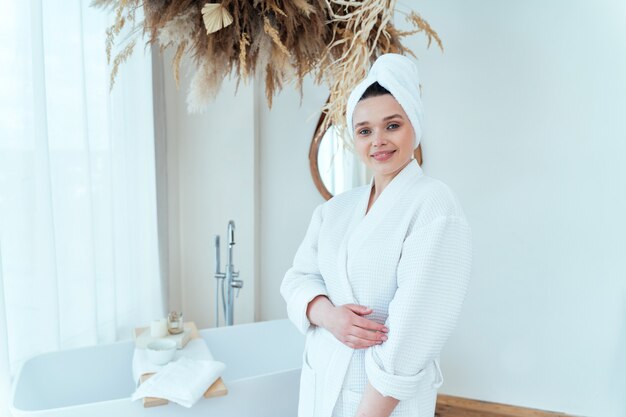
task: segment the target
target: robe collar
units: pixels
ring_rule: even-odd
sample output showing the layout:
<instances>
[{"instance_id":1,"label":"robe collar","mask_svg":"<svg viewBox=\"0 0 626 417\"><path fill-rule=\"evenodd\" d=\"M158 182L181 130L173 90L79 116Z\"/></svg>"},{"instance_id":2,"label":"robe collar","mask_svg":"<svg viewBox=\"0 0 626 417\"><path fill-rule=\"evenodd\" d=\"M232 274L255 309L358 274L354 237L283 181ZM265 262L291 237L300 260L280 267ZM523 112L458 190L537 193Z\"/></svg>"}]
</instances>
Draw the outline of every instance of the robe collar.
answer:
<instances>
[{"instance_id":1,"label":"robe collar","mask_svg":"<svg viewBox=\"0 0 626 417\"><path fill-rule=\"evenodd\" d=\"M415 180L422 176L423 172L417 161L413 159L390 182L372 205L368 213L366 214L367 207L374 182L373 177L369 187L363 187L357 202L354 215L340 246L338 263L345 290L350 299L348 303L359 303L354 297L347 272L348 268L348 254L358 251L369 235L386 216L393 207Z\"/></svg>"},{"instance_id":2,"label":"robe collar","mask_svg":"<svg viewBox=\"0 0 626 417\"><path fill-rule=\"evenodd\" d=\"M370 186L365 188L363 193L360 198L354 218L349 231L349 250L356 250L369 234L380 222L403 195L407 188L418 178L423 175L423 171L415 159L412 159L392 180L385 188L370 208L369 212L366 213L372 188L374 185L374 178L370 181Z\"/></svg>"},{"instance_id":3,"label":"robe collar","mask_svg":"<svg viewBox=\"0 0 626 417\"><path fill-rule=\"evenodd\" d=\"M399 196L398 192L403 190L408 185L416 178L424 174L416 159L412 159L390 182L372 205L369 212L366 213L372 188L374 187L375 178L372 176L369 187L365 190L365 194L361 196L359 210L359 214L362 219L368 217L374 209L380 211L388 209L390 204L393 205ZM382 200L381 204L378 203Z\"/></svg>"}]
</instances>

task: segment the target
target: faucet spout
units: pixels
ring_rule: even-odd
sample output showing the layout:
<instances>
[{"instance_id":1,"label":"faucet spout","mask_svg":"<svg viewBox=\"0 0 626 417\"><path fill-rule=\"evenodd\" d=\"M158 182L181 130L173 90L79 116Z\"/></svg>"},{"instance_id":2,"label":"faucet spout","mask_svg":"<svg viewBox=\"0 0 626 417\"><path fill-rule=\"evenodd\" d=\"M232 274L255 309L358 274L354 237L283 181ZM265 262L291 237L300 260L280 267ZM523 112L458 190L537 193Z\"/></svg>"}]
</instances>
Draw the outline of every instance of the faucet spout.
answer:
<instances>
[{"instance_id":1,"label":"faucet spout","mask_svg":"<svg viewBox=\"0 0 626 417\"><path fill-rule=\"evenodd\" d=\"M229 247L231 247L236 244L235 243L235 239L234 235L235 229L235 224L233 220L230 220L228 224L227 235L228 233L228 243Z\"/></svg>"}]
</instances>

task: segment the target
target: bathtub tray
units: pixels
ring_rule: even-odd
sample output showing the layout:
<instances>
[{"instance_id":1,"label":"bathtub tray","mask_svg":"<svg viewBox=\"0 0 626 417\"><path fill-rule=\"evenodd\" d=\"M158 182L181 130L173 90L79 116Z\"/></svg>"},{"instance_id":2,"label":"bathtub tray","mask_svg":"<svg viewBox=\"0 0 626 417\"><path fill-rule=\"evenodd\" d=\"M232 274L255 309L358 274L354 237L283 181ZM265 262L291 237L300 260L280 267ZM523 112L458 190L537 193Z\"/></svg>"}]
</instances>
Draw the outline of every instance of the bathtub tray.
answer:
<instances>
[{"instance_id":1,"label":"bathtub tray","mask_svg":"<svg viewBox=\"0 0 626 417\"><path fill-rule=\"evenodd\" d=\"M212 398L227 395L228 390L221 377L220 377L206 390L203 396L205 398ZM145 397L143 400L143 405L145 408L166 405L170 402L165 399L152 397ZM185 322L184 324L185 330L191 330L191 339L195 339L200 337L196 326L194 322ZM140 383L142 383L154 375L154 373L148 373L140 376ZM144 332L147 328L135 328L135 337L137 337Z\"/></svg>"}]
</instances>

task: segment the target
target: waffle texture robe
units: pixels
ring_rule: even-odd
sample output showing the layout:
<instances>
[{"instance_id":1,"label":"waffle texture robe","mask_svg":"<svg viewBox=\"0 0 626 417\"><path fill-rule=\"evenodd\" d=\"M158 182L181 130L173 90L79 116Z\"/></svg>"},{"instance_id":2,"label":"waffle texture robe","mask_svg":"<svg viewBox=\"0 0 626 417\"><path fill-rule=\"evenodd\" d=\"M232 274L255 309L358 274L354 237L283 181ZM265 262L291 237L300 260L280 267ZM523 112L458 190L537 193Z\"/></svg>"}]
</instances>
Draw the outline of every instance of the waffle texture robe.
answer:
<instances>
[{"instance_id":1,"label":"waffle texture robe","mask_svg":"<svg viewBox=\"0 0 626 417\"><path fill-rule=\"evenodd\" d=\"M298 417L354 417L367 381L382 394L401 400L391 415L395 417L433 417L437 390L443 381L439 365L440 351L455 326L467 291L471 266L471 234L465 216L455 196L444 183L424 175L416 161L412 160L387 186L366 214L372 184L357 188L336 196L316 208L304 239L297 251L293 265L286 273L281 286L281 293L286 301L289 318L306 337L300 388ZM340 342L327 330L311 324L306 315L307 304L320 294L327 296L335 306L351 303L372 307L373 311L367 318L386 325L389 329L387 342L365 349L352 349Z\"/></svg>"}]
</instances>

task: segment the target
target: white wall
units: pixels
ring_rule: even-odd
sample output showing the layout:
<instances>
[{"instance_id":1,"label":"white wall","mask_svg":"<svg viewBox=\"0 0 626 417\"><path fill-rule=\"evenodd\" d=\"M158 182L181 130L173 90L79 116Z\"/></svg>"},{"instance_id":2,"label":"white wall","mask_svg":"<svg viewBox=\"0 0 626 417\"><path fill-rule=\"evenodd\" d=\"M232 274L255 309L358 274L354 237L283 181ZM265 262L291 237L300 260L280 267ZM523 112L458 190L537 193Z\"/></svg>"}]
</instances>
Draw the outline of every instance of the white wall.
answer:
<instances>
[{"instance_id":1,"label":"white wall","mask_svg":"<svg viewBox=\"0 0 626 417\"><path fill-rule=\"evenodd\" d=\"M261 181L260 192L260 244L258 248L260 255L260 295L258 309L261 321L286 317L285 303L279 293L279 287L285 272L291 265L295 253L304 235L314 208L325 201L317 191L310 173L308 156L310 144L323 106L328 96L328 89L315 85L309 78L303 86L304 96L301 106L299 93L293 88L288 88L275 98L271 109L264 103L259 107L260 141L260 175ZM264 100L263 95L258 94L258 101Z\"/></svg>"},{"instance_id":2,"label":"white wall","mask_svg":"<svg viewBox=\"0 0 626 417\"><path fill-rule=\"evenodd\" d=\"M620 160L626 152L626 128L623 121L626 104L626 6L617 2L575 2L427 1L419 9L444 38L446 53L419 52L428 124L424 147L426 172L449 183L459 194L473 227L475 252L473 283L459 327L445 350L443 365L447 380L442 392L476 398L593 416L626 416L626 219L626 168Z\"/></svg>"},{"instance_id":3,"label":"white wall","mask_svg":"<svg viewBox=\"0 0 626 417\"><path fill-rule=\"evenodd\" d=\"M447 51L425 50L423 37L415 36L408 43L418 53L427 121L423 143L426 174L445 180L459 195L474 231L473 281L459 326L443 352L442 363L445 378L442 393L588 416L616 417L626 415L626 219L626 169L621 160L626 152L626 25L626 6L621 1L503 1L423 0L418 10L442 36ZM224 232L227 218L258 219L258 231L253 240L239 231L239 242L256 242L256 248L237 256L250 265L259 265L256 318L262 320L286 317L284 303L277 290L305 231L313 208L322 201L310 178L307 157L309 144L326 90L307 82L301 108L299 94L289 87L277 98L271 111L265 106L262 86L240 91L247 99L233 99L225 88L218 106L203 116L187 117L181 97L170 91L168 118L173 118L177 126L168 125L170 150L179 167L178 190L179 195L181 296L185 310L200 314L212 309L211 283L204 283L204 276L212 274L211 234ZM203 135L216 120L249 121L243 135ZM258 201L247 191L220 201L216 198L239 181L259 193ZM240 141L236 170L215 157L226 149L234 152L233 140ZM259 142L256 154L251 153L254 134ZM257 110L249 108L250 96ZM252 295L249 286L241 294Z\"/></svg>"},{"instance_id":4,"label":"white wall","mask_svg":"<svg viewBox=\"0 0 626 417\"><path fill-rule=\"evenodd\" d=\"M165 96L167 135L168 172L170 279L170 310L182 310L188 320L194 320L199 328L214 326L215 255L214 235L221 235L221 270L225 270L228 249L227 226L229 220L234 220L236 225L234 255L234 265L245 285L235 303L235 323L254 322L255 276L255 262L254 245L256 238L255 196L257 191L255 155L254 85L240 85L235 97L235 81L225 80L221 92L203 114L188 115L185 101L190 77L181 77L180 90L176 89L170 66L172 54L164 55L165 73ZM220 309L220 320L223 325L224 314Z\"/></svg>"}]
</instances>

